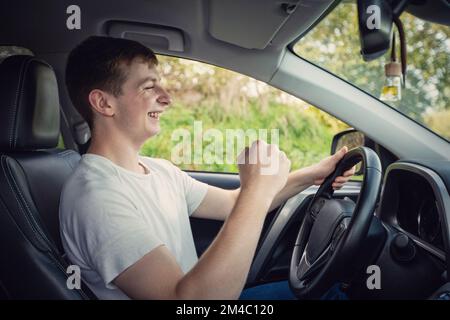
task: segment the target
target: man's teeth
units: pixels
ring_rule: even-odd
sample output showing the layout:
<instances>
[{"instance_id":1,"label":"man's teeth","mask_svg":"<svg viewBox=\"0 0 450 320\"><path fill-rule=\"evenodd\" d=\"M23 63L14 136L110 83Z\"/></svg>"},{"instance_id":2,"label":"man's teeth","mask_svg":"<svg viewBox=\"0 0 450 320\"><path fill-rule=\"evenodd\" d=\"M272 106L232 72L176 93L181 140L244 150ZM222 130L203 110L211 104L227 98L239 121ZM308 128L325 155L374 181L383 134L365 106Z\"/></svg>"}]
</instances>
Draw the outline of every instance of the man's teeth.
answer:
<instances>
[{"instance_id":1,"label":"man's teeth","mask_svg":"<svg viewBox=\"0 0 450 320\"><path fill-rule=\"evenodd\" d=\"M148 115L153 118L158 119L159 119L160 113L158 112L149 112Z\"/></svg>"}]
</instances>

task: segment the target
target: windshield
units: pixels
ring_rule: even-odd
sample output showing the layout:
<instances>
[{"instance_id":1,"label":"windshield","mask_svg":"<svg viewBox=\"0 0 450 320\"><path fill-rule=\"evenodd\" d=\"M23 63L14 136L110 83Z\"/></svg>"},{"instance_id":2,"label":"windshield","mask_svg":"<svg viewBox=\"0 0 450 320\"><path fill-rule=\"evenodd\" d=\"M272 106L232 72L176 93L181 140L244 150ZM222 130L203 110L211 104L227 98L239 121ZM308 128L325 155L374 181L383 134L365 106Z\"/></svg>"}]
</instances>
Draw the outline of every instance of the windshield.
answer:
<instances>
[{"instance_id":1,"label":"windshield","mask_svg":"<svg viewBox=\"0 0 450 320\"><path fill-rule=\"evenodd\" d=\"M390 61L390 50L381 58L368 62L364 61L360 53L360 45L357 21L357 9L355 3L341 3L316 26L299 41L293 47L294 52L301 57L323 68L344 79L375 97L395 108L405 115L418 122L450 142L450 74L450 30L448 26L431 23L415 17L405 12L400 17L405 29L407 48L407 71L405 79L405 87L401 88L401 97L395 101L390 101L380 96L387 81L384 65Z\"/></svg>"}]
</instances>

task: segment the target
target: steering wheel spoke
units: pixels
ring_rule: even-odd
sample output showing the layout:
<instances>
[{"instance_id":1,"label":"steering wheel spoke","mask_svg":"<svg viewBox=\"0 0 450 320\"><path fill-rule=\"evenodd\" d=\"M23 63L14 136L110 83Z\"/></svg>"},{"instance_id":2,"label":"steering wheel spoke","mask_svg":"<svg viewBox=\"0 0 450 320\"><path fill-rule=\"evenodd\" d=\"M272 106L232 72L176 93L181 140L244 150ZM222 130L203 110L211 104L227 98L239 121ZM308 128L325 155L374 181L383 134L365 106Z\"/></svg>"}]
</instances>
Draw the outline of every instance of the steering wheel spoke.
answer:
<instances>
[{"instance_id":1,"label":"steering wheel spoke","mask_svg":"<svg viewBox=\"0 0 450 320\"><path fill-rule=\"evenodd\" d=\"M329 259L332 253L331 246L331 242L316 260L312 263L308 262L307 260L306 249L303 254L300 262L299 267L297 270L297 277L300 279L298 280L307 282L309 278L310 278L319 272L320 270L325 264Z\"/></svg>"},{"instance_id":2,"label":"steering wheel spoke","mask_svg":"<svg viewBox=\"0 0 450 320\"><path fill-rule=\"evenodd\" d=\"M315 221L319 212L320 212L322 208L325 204L327 200L327 199L321 197L314 201L309 210L309 214L312 220Z\"/></svg>"}]
</instances>

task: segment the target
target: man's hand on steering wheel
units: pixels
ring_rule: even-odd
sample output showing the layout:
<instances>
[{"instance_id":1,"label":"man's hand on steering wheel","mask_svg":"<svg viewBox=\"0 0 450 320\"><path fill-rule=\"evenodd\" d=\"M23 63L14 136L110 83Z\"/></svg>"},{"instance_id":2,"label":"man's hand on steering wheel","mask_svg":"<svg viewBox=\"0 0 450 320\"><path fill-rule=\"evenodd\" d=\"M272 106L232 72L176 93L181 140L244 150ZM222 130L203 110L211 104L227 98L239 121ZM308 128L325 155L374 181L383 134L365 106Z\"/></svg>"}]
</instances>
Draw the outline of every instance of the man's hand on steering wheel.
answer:
<instances>
[{"instance_id":1,"label":"man's hand on steering wheel","mask_svg":"<svg viewBox=\"0 0 450 320\"><path fill-rule=\"evenodd\" d=\"M325 178L331 174L335 170L336 166L339 162L345 155L348 151L348 148L345 146L338 151L333 155L327 157L323 159L318 163L312 166L314 179L313 185L320 185L324 182ZM355 165L351 169L347 170L340 176L339 176L333 181L332 186L334 190L340 189L350 178L355 172Z\"/></svg>"}]
</instances>

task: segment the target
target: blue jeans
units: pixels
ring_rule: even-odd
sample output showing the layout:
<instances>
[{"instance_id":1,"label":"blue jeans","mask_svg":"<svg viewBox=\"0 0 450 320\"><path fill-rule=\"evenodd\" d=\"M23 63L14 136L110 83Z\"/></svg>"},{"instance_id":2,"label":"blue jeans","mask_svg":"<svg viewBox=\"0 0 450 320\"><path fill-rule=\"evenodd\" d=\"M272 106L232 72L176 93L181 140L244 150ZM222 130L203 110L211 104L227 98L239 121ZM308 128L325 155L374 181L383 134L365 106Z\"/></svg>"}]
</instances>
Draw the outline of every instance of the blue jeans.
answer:
<instances>
[{"instance_id":1,"label":"blue jeans","mask_svg":"<svg viewBox=\"0 0 450 320\"><path fill-rule=\"evenodd\" d=\"M279 281L265 284L253 287L243 290L238 300L295 300L297 299L291 290L289 286L288 281ZM321 300L349 300L346 294L340 290L340 284L334 284L321 298Z\"/></svg>"},{"instance_id":2,"label":"blue jeans","mask_svg":"<svg viewBox=\"0 0 450 320\"><path fill-rule=\"evenodd\" d=\"M296 298L292 292L289 287L288 281L279 281L265 284L253 287L243 290L239 299L240 300L296 300Z\"/></svg>"}]
</instances>

